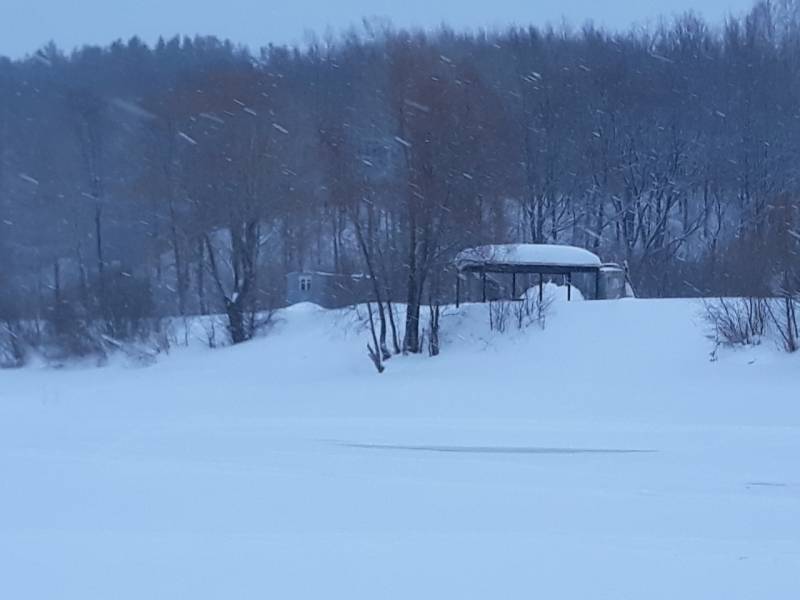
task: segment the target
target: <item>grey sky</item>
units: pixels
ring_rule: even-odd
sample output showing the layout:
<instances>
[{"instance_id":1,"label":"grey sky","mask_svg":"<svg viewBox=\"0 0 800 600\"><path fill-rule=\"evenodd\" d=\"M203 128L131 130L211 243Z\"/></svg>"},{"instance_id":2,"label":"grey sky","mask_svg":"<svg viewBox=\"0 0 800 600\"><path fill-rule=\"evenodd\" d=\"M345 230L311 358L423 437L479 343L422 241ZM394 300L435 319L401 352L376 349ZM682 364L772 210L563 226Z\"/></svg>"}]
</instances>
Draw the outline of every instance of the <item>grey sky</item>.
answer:
<instances>
[{"instance_id":1,"label":"grey sky","mask_svg":"<svg viewBox=\"0 0 800 600\"><path fill-rule=\"evenodd\" d=\"M0 54L17 57L30 53L52 38L59 46L69 49L85 43L107 43L117 38L127 38L137 35L152 43L159 35L188 34L213 34L256 47L271 43L303 43L307 31L341 30L367 16L386 16L399 26L434 26L444 21L457 28L501 26L510 23L533 24L559 23L564 16L574 25L589 20L611 27L626 27L632 23L645 23L660 15L670 16L692 8L710 20L718 21L730 13L739 14L751 6L754 0L364 0L0 0Z\"/></svg>"}]
</instances>

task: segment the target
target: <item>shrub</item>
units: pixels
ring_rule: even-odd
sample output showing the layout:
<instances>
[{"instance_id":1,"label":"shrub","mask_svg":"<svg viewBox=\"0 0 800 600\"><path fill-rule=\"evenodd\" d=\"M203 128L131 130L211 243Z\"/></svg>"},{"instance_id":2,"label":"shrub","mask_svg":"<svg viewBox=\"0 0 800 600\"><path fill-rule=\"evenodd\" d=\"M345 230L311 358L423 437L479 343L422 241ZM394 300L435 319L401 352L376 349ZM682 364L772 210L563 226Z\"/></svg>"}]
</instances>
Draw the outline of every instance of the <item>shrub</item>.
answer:
<instances>
[{"instance_id":1,"label":"shrub","mask_svg":"<svg viewBox=\"0 0 800 600\"><path fill-rule=\"evenodd\" d=\"M766 331L768 313L767 300L763 298L749 297L732 299L720 298L705 302L706 319L714 328L716 344L735 345L756 345L761 341Z\"/></svg>"}]
</instances>

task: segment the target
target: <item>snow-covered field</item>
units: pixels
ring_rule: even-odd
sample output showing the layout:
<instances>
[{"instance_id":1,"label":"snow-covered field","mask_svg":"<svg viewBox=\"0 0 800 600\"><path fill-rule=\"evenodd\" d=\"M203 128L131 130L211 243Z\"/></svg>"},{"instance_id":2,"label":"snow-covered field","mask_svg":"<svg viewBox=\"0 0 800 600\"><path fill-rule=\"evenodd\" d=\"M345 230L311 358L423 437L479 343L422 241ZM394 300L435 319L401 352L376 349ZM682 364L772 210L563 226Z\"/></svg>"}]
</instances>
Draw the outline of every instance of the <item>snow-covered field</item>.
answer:
<instances>
[{"instance_id":1,"label":"snow-covered field","mask_svg":"<svg viewBox=\"0 0 800 600\"><path fill-rule=\"evenodd\" d=\"M267 337L226 350L183 349L145 369L118 364L99 369L25 369L0 373L0 599L104 599L383 598L734 599L794 599L800 594L800 361L765 346L753 351L725 351L713 362L697 302L628 300L558 304L545 329L497 335L486 332L486 307L472 306L442 318L446 344L440 357L393 358L379 377L365 355L366 333L351 326L352 316L299 305L287 310Z\"/></svg>"}]
</instances>

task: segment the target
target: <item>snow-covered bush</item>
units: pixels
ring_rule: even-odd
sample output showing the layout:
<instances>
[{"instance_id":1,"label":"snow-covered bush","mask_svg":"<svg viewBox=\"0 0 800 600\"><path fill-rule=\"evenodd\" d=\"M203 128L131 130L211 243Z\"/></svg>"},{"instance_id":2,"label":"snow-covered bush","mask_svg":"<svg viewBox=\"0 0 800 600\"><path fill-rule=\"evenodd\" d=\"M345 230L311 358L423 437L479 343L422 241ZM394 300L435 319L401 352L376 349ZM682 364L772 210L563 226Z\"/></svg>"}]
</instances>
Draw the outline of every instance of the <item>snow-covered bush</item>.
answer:
<instances>
[{"instance_id":1,"label":"snow-covered bush","mask_svg":"<svg viewBox=\"0 0 800 600\"><path fill-rule=\"evenodd\" d=\"M705 317L713 328L715 343L732 346L739 345L758 345L766 332L768 313L767 302L765 298L750 297L729 299L719 298L705 302Z\"/></svg>"},{"instance_id":2,"label":"snow-covered bush","mask_svg":"<svg viewBox=\"0 0 800 600\"><path fill-rule=\"evenodd\" d=\"M51 316L44 321L43 334L39 346L42 354L49 360L58 362L74 358L85 358L91 356L96 356L103 360L106 356L105 345L102 338L103 332L103 327L101 323L91 321L77 305L69 302L63 301L56 304L49 312Z\"/></svg>"},{"instance_id":3,"label":"snow-covered bush","mask_svg":"<svg viewBox=\"0 0 800 600\"><path fill-rule=\"evenodd\" d=\"M20 367L25 364L27 357L27 345L24 339L24 333L20 322L14 320L8 319L0 322L0 368L11 368Z\"/></svg>"},{"instance_id":4,"label":"snow-covered bush","mask_svg":"<svg viewBox=\"0 0 800 600\"><path fill-rule=\"evenodd\" d=\"M516 303L514 312L515 316L515 321L518 329L523 329L535 323L541 328L544 329L547 317L550 312L555 299L555 292L552 288L548 287L540 298L537 290L532 289L527 292L520 302ZM574 295L577 290L573 290Z\"/></svg>"},{"instance_id":5,"label":"snow-covered bush","mask_svg":"<svg viewBox=\"0 0 800 600\"><path fill-rule=\"evenodd\" d=\"M800 309L800 296L784 292L780 297L768 298L751 297L726 299L721 298L705 302L705 317L712 327L715 346L714 356L719 345L733 346L745 346L758 345L764 340L774 341L782 350L792 353L800 350L800 330L797 314Z\"/></svg>"},{"instance_id":6,"label":"snow-covered bush","mask_svg":"<svg viewBox=\"0 0 800 600\"><path fill-rule=\"evenodd\" d=\"M26 363L30 343L26 329L26 321L22 319L21 302L0 295L0 368L13 368L22 366Z\"/></svg>"},{"instance_id":7,"label":"snow-covered bush","mask_svg":"<svg viewBox=\"0 0 800 600\"><path fill-rule=\"evenodd\" d=\"M502 333L506 331L508 322L511 314L511 304L515 302L508 300L493 300L488 303L489 321L490 330Z\"/></svg>"},{"instance_id":8,"label":"snow-covered bush","mask_svg":"<svg viewBox=\"0 0 800 600\"><path fill-rule=\"evenodd\" d=\"M800 309L800 297L790 295L786 294L781 298L770 301L767 305L773 329L780 340L780 344L785 351L791 353L797 352L800 348L800 329L798 326L798 321L797 314Z\"/></svg>"},{"instance_id":9,"label":"snow-covered bush","mask_svg":"<svg viewBox=\"0 0 800 600\"><path fill-rule=\"evenodd\" d=\"M531 288L518 299L514 300L499 300L489 302L489 324L491 330L503 333L512 325L518 330L522 330L535 323L544 328L553 303L557 295L558 286L547 284L540 299L538 287ZM573 289L573 294L577 294L577 290Z\"/></svg>"}]
</instances>

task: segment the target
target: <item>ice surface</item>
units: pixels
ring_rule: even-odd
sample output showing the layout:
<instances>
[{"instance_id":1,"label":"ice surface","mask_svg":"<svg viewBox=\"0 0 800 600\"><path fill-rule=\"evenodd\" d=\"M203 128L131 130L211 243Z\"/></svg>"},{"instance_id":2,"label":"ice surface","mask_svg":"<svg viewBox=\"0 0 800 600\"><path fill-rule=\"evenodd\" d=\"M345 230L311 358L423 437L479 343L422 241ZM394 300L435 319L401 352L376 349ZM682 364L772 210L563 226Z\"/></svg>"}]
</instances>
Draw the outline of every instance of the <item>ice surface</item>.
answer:
<instances>
[{"instance_id":1,"label":"ice surface","mask_svg":"<svg viewBox=\"0 0 800 600\"><path fill-rule=\"evenodd\" d=\"M225 350L177 349L148 369L117 364L100 369L28 369L0 372L0 598L127 600L188 598L465 599L793 599L800 585L800 361L765 346L746 352L725 351L712 363L698 303L679 299L556 303L547 327L500 335L488 331L487 306L446 307L442 316L443 355L436 357L394 357L377 376L365 353L367 333L350 311L326 311L305 303L281 312L268 337Z\"/></svg>"}]
</instances>

